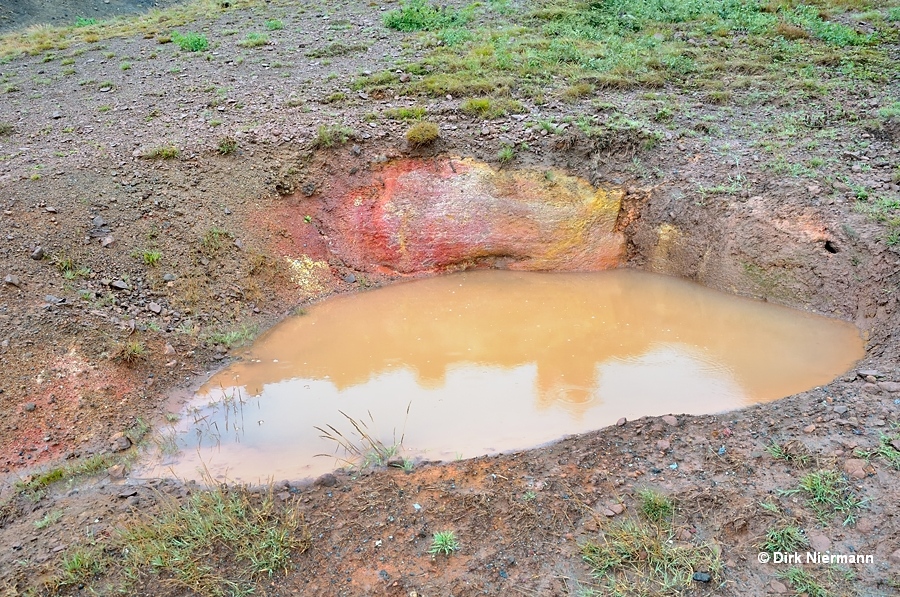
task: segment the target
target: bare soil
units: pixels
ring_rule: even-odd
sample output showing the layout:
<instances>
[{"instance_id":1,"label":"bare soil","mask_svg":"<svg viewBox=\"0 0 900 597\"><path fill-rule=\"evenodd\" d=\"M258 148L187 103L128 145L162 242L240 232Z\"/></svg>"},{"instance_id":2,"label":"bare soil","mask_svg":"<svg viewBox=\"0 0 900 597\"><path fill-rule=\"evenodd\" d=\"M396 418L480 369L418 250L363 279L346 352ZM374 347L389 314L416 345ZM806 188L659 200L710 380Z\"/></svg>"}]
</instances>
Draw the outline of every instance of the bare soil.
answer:
<instances>
[{"instance_id":1,"label":"bare soil","mask_svg":"<svg viewBox=\"0 0 900 597\"><path fill-rule=\"evenodd\" d=\"M899 317L900 255L885 243L882 226L854 211L852 189L844 183L774 173L739 123L767 120L754 106L706 104L683 92L679 100L692 106L651 150L608 151L570 127L547 135L514 114L486 122L459 111L459 98L428 99L429 118L442 126L437 144L410 149L403 136L409 124L368 116L414 100L370 97L346 86L358 72L392 68L403 36L380 28L380 11L359 2L337 6L231 12L195 27L222 41L207 53L187 53L155 39L114 39L84 46L71 66L35 55L0 64L0 73L18 89L0 96L0 120L13 128L0 139L0 305L0 470L4 474L0 526L0 586L12 594L43 590L67 549L91 538L114 537L116 528L162 507L164 494L182 499L197 488L167 481L131 486L127 480L128 457L100 477L52 486L38 497L18 493L13 483L84 456L114 453L116 433L164 420L173 392L187 391L238 351L222 339L228 331L253 336L304 303L397 280L401 275L383 267L352 267L328 249L329 201L355 177L400 157L462 156L495 163L502 143L527 144L507 167L562 170L626 190L617 226L629 244L624 266L691 278L708 286L853 321L867 339L867 357L834 383L769 404L714 416L647 417L533 450L402 470L345 471L315 482L291 480L274 484L279 500L297 500L312 533L312 549L295 557L293 569L259 583L259 595L365 595L576 595L593 582L579 546L617 519L636 515L636 490L652 487L676 500L675 542L716 545L726 566L710 583L695 582L690 592L699 595L759 595L797 592L779 576L788 566L757 561L760 543L773 524L797 524L821 551L873 555L847 580L808 568L835 595L893 595L900 585L900 471L876 456L861 464L857 450L871 451L900 424ZM891 175L900 155L896 137L847 121L825 148L854 182L897 197ZM796 488L799 477L821 467L844 472L866 504L855 524L817 518L801 494L778 493ZM369 48L328 61L306 55L326 45L322 27L339 22L344 43L362 42ZM328 262L327 274L314 286L299 284L287 260L305 257ZM588 100L529 106L537 118L556 118L598 111ZM242 49L236 42L274 16L286 22L266 46ZM347 143L324 149L314 143L319 126L336 122L357 131ZM765 449L773 443L800 442L812 456L806 467L776 459ZM432 532L454 529L462 548L447 558L428 555ZM890 100L888 94L849 94L834 100L863 114ZM603 100L628 112L642 105L639 90L603 91ZM151 576L133 594L192 594ZM716 137L679 134L713 119L721 127ZM739 173L743 184L731 193L705 191ZM174 159L149 158L155 148L178 147ZM61 518L41 529L34 523L59 510ZM234 139L236 151L222 155L222 139ZM327 98L338 89L348 96L337 104ZM759 507L761 501L778 504L778 513Z\"/></svg>"}]
</instances>

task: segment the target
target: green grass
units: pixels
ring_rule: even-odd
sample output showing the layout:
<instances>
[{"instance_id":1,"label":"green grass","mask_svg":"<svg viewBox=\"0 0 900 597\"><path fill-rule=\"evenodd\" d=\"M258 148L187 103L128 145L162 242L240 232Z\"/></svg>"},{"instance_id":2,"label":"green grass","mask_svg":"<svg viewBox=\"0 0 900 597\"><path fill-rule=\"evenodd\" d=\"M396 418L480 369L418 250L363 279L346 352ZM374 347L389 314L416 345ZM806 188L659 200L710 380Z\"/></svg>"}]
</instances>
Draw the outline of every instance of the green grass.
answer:
<instances>
[{"instance_id":1,"label":"green grass","mask_svg":"<svg viewBox=\"0 0 900 597\"><path fill-rule=\"evenodd\" d=\"M495 119L510 113L522 113L527 111L520 101L503 98L498 99L485 97L483 98L469 98L463 101L460 106L460 110L469 115L485 119Z\"/></svg>"},{"instance_id":2,"label":"green grass","mask_svg":"<svg viewBox=\"0 0 900 597\"><path fill-rule=\"evenodd\" d=\"M98 20L94 18L77 17L73 27L80 28L92 26L98 24Z\"/></svg>"},{"instance_id":3,"label":"green grass","mask_svg":"<svg viewBox=\"0 0 900 597\"><path fill-rule=\"evenodd\" d=\"M224 248L224 240L234 238L231 233L219 227L210 227L204 234L200 242L202 252L208 255L214 255Z\"/></svg>"},{"instance_id":4,"label":"green grass","mask_svg":"<svg viewBox=\"0 0 900 597\"><path fill-rule=\"evenodd\" d=\"M149 266L154 267L158 266L162 256L161 252L156 250L143 250L140 254L142 260L144 264Z\"/></svg>"},{"instance_id":5,"label":"green grass","mask_svg":"<svg viewBox=\"0 0 900 597\"><path fill-rule=\"evenodd\" d=\"M414 106L410 107L406 107L392 108L385 111L385 116L393 120L406 121L412 121L421 120L427 113L427 108L420 106Z\"/></svg>"},{"instance_id":6,"label":"green grass","mask_svg":"<svg viewBox=\"0 0 900 597\"><path fill-rule=\"evenodd\" d=\"M355 137L356 133L350 128L344 125L336 124L331 125L320 125L317 130L317 134L313 142L313 146L317 148L331 148L339 145L343 145Z\"/></svg>"},{"instance_id":7,"label":"green grass","mask_svg":"<svg viewBox=\"0 0 900 597\"><path fill-rule=\"evenodd\" d=\"M653 490L647 489L638 490L637 496L639 500L639 511L647 520L653 523L661 523L670 519L674 513L674 504L671 499Z\"/></svg>"},{"instance_id":8,"label":"green grass","mask_svg":"<svg viewBox=\"0 0 900 597\"><path fill-rule=\"evenodd\" d=\"M237 150L238 146L238 142L234 137L230 136L225 136L220 138L217 149L219 154L224 155L228 155L233 153Z\"/></svg>"},{"instance_id":9,"label":"green grass","mask_svg":"<svg viewBox=\"0 0 900 597\"><path fill-rule=\"evenodd\" d=\"M263 46L269 44L269 39L267 34L253 32L249 32L237 45L241 47L252 48Z\"/></svg>"},{"instance_id":10,"label":"green grass","mask_svg":"<svg viewBox=\"0 0 900 597\"><path fill-rule=\"evenodd\" d=\"M179 156L180 152L176 146L171 145L169 146L162 146L149 149L143 153L143 157L149 159L158 159L167 160L176 158Z\"/></svg>"},{"instance_id":11,"label":"green grass","mask_svg":"<svg viewBox=\"0 0 900 597\"><path fill-rule=\"evenodd\" d=\"M258 328L253 325L245 325L238 328L226 331L211 332L206 338L207 345L221 345L230 348L246 344L252 340L258 334Z\"/></svg>"},{"instance_id":12,"label":"green grass","mask_svg":"<svg viewBox=\"0 0 900 597\"><path fill-rule=\"evenodd\" d=\"M385 14L383 20L386 27L400 31L410 32L415 31L432 31L452 27L460 27L466 25L472 17L473 8L467 8L461 10L449 7L438 7L423 0L408 0L401 3L401 7Z\"/></svg>"},{"instance_id":13,"label":"green grass","mask_svg":"<svg viewBox=\"0 0 900 597\"><path fill-rule=\"evenodd\" d=\"M759 547L762 552L772 553L776 552L789 553L796 551L809 545L808 540L800 527L789 525L787 526L780 526L769 530L766 535L765 540Z\"/></svg>"},{"instance_id":14,"label":"green grass","mask_svg":"<svg viewBox=\"0 0 900 597\"><path fill-rule=\"evenodd\" d=\"M171 34L172 41L178 45L182 50L190 52L199 52L208 49L209 42L205 35L195 32L187 32L183 34L174 30Z\"/></svg>"},{"instance_id":15,"label":"green grass","mask_svg":"<svg viewBox=\"0 0 900 597\"><path fill-rule=\"evenodd\" d=\"M808 572L798 567L792 567L784 571L777 572L776 575L779 579L787 580L797 595L805 595L808 597L830 597L831 593L824 587Z\"/></svg>"},{"instance_id":16,"label":"green grass","mask_svg":"<svg viewBox=\"0 0 900 597\"><path fill-rule=\"evenodd\" d=\"M440 554L449 555L459 550L460 546L453 530L439 531L434 533L432 543L427 552L433 556Z\"/></svg>"},{"instance_id":17,"label":"green grass","mask_svg":"<svg viewBox=\"0 0 900 597\"><path fill-rule=\"evenodd\" d=\"M510 162L514 159L515 155L515 150L513 145L507 144L502 144L497 157L498 161L502 164Z\"/></svg>"},{"instance_id":18,"label":"green grass","mask_svg":"<svg viewBox=\"0 0 900 597\"><path fill-rule=\"evenodd\" d=\"M369 47L364 44L345 43L340 41L336 41L328 44L324 47L306 52L305 56L311 58L326 58L342 56L354 53L366 51Z\"/></svg>"},{"instance_id":19,"label":"green grass","mask_svg":"<svg viewBox=\"0 0 900 597\"><path fill-rule=\"evenodd\" d=\"M387 28L417 34L416 43L424 49L424 55L400 66L414 78L403 86L403 91L438 96L523 96L541 102L549 93L573 102L605 89L652 88L673 85L691 90L704 89L707 100L715 104L732 103L743 88L781 90L786 79L826 94L838 81L833 77L886 82L897 62L888 49L898 34L878 18L869 22L877 31L865 35L844 24L848 5L837 0L824 0L816 8L790 1L766 2L751 0L618 0L600 3L587 0L536 1L514 5L502 2L474 3L464 8L442 8L422 0L403 3L384 17ZM361 86L398 86L396 81L360 81Z\"/></svg>"},{"instance_id":20,"label":"green grass","mask_svg":"<svg viewBox=\"0 0 900 597\"><path fill-rule=\"evenodd\" d=\"M900 445L900 434L891 435L881 434L878 447L871 451L856 450L856 454L868 460L875 458L879 458L885 461L889 465L896 470L900 470L900 451L893 446Z\"/></svg>"},{"instance_id":21,"label":"green grass","mask_svg":"<svg viewBox=\"0 0 900 597\"><path fill-rule=\"evenodd\" d=\"M108 568L108 559L97 546L83 546L79 545L66 551L62 558L61 569L58 574L47 583L54 592L59 589L70 586L82 586L88 583L95 577L103 573Z\"/></svg>"},{"instance_id":22,"label":"green grass","mask_svg":"<svg viewBox=\"0 0 900 597\"><path fill-rule=\"evenodd\" d=\"M33 475L16 483L15 486L18 491L33 493L40 492L59 482L96 474L111 466L114 458L110 455L95 455L90 457L67 463Z\"/></svg>"},{"instance_id":23,"label":"green grass","mask_svg":"<svg viewBox=\"0 0 900 597\"><path fill-rule=\"evenodd\" d=\"M774 441L766 446L766 451L774 458L782 460L802 466L806 466L809 462L811 458L808 448L801 442L794 440L783 444Z\"/></svg>"},{"instance_id":24,"label":"green grass","mask_svg":"<svg viewBox=\"0 0 900 597\"><path fill-rule=\"evenodd\" d=\"M265 28L269 31L273 31L280 30L284 29L284 24L282 20L276 19L273 19L265 21Z\"/></svg>"},{"instance_id":25,"label":"green grass","mask_svg":"<svg viewBox=\"0 0 900 597\"><path fill-rule=\"evenodd\" d=\"M39 520L34 522L35 529L42 530L56 523L62 518L63 514L63 510L54 510L49 512L43 517Z\"/></svg>"},{"instance_id":26,"label":"green grass","mask_svg":"<svg viewBox=\"0 0 900 597\"><path fill-rule=\"evenodd\" d=\"M0 122L0 137L12 135L15 130L12 124L5 122Z\"/></svg>"},{"instance_id":27,"label":"green grass","mask_svg":"<svg viewBox=\"0 0 900 597\"><path fill-rule=\"evenodd\" d=\"M435 123L427 121L421 121L412 125L407 131L405 136L407 141L411 147L421 147L435 142L440 136L439 126Z\"/></svg>"},{"instance_id":28,"label":"green grass","mask_svg":"<svg viewBox=\"0 0 900 597\"><path fill-rule=\"evenodd\" d=\"M139 340L129 340L119 345L113 356L114 360L122 362L129 365L137 362L145 358L148 354L148 350L145 344Z\"/></svg>"},{"instance_id":29,"label":"green grass","mask_svg":"<svg viewBox=\"0 0 900 597\"><path fill-rule=\"evenodd\" d=\"M627 518L614 522L603 530L599 539L586 541L581 548L583 559L591 567L593 576L600 585L596 594L623 595L660 595L679 594L691 588L693 583L692 578L695 572L706 572L717 582L723 569L718 550L706 544L699 545L677 541L669 525Z\"/></svg>"},{"instance_id":30,"label":"green grass","mask_svg":"<svg viewBox=\"0 0 900 597\"><path fill-rule=\"evenodd\" d=\"M271 492L260 496L241 489L221 489L195 492L183 505L173 501L160 514L129 525L121 532L116 551L124 555L124 561L119 564L125 577L146 582L149 587L159 583L171 584L195 594L214 596L223 595L245 595L256 592L257 584L289 569L292 557L305 551L310 546L310 537L302 516L293 500L280 506Z\"/></svg>"},{"instance_id":31,"label":"green grass","mask_svg":"<svg viewBox=\"0 0 900 597\"><path fill-rule=\"evenodd\" d=\"M866 499L858 496L856 490L851 485L843 474L834 470L825 469L811 472L801 478L797 489L781 491L785 496L800 493L805 494L807 498L806 504L814 511L820 523L827 524L838 514L842 519L843 525L854 524L858 516L860 510L866 506Z\"/></svg>"}]
</instances>

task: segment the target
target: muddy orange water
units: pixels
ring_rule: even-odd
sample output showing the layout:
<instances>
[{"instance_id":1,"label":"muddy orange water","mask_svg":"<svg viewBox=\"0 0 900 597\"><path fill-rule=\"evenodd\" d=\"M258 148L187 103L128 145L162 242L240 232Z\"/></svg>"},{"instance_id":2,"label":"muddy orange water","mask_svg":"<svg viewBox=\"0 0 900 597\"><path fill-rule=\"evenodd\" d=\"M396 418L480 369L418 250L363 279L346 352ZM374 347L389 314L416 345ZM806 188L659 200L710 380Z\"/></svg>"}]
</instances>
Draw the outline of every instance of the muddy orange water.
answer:
<instances>
[{"instance_id":1,"label":"muddy orange water","mask_svg":"<svg viewBox=\"0 0 900 597\"><path fill-rule=\"evenodd\" d=\"M332 426L350 440L360 439L342 413L367 426L367 433L389 446L402 440L401 455L408 458L449 459L531 447L571 434L596 429L620 419L671 413L712 413L779 398L832 381L864 354L858 329L845 322L721 293L682 280L632 271L619 270L596 273L533 273L502 271L475 271L399 284L381 289L330 299L279 325L259 339L243 360L224 369L203 386L174 431L181 453L143 471L144 475L199 478L198 468L205 465L213 477L246 482L311 477L343 465L344 451L315 428Z\"/></svg>"}]
</instances>

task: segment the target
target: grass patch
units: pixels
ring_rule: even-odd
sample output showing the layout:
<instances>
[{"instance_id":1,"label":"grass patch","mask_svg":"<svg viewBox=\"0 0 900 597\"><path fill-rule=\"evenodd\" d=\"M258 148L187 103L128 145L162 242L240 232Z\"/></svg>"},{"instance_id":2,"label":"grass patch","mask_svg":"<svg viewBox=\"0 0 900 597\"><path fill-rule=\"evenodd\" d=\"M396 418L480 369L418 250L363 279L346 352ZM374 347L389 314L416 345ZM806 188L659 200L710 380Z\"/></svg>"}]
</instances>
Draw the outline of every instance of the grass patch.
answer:
<instances>
[{"instance_id":1,"label":"grass patch","mask_svg":"<svg viewBox=\"0 0 900 597\"><path fill-rule=\"evenodd\" d=\"M284 24L282 20L276 19L273 19L265 21L265 28L269 31L273 31L280 30L284 29Z\"/></svg>"},{"instance_id":2,"label":"grass patch","mask_svg":"<svg viewBox=\"0 0 900 597\"><path fill-rule=\"evenodd\" d=\"M520 101L502 98L500 99L485 97L483 98L470 98L465 100L461 103L460 108L466 114L486 119L495 119L510 113L523 113L527 111Z\"/></svg>"},{"instance_id":3,"label":"grass patch","mask_svg":"<svg viewBox=\"0 0 900 597\"><path fill-rule=\"evenodd\" d=\"M147 159L158 159L167 160L177 158L180 153L179 149L173 145L161 146L148 149L143 153L143 157Z\"/></svg>"},{"instance_id":4,"label":"grass patch","mask_svg":"<svg viewBox=\"0 0 900 597\"><path fill-rule=\"evenodd\" d=\"M219 227L212 227L205 232L200 242L202 252L208 255L213 255L219 252L224 246L224 240L234 238L231 233Z\"/></svg>"},{"instance_id":5,"label":"grass patch","mask_svg":"<svg viewBox=\"0 0 900 597\"><path fill-rule=\"evenodd\" d=\"M641 489L637 495L640 503L639 510L644 517L651 522L656 523L661 523L672 518L674 511L674 504L671 499L655 491L647 489Z\"/></svg>"},{"instance_id":6,"label":"grass patch","mask_svg":"<svg viewBox=\"0 0 900 597\"><path fill-rule=\"evenodd\" d=\"M222 345L229 349L236 346L240 346L248 343L255 337L259 329L255 326L247 325L239 328L227 331L215 332L209 334L206 339L207 345Z\"/></svg>"},{"instance_id":7,"label":"grass patch","mask_svg":"<svg viewBox=\"0 0 900 597\"><path fill-rule=\"evenodd\" d=\"M807 447L801 442L794 439L783 444L777 442L773 442L765 447L766 451L774 458L786 461L801 466L806 466L810 461L811 455Z\"/></svg>"},{"instance_id":8,"label":"grass patch","mask_svg":"<svg viewBox=\"0 0 900 597\"><path fill-rule=\"evenodd\" d=\"M317 130L317 134L312 144L316 148L331 148L335 146L342 145L355 138L355 131L346 125L334 124L330 125L320 125Z\"/></svg>"},{"instance_id":9,"label":"grass patch","mask_svg":"<svg viewBox=\"0 0 900 597\"><path fill-rule=\"evenodd\" d=\"M113 457L109 455L96 455L65 464L31 476L15 483L15 488L20 492L38 493L61 481L67 481L81 477L93 475L105 470L113 464Z\"/></svg>"},{"instance_id":10,"label":"grass patch","mask_svg":"<svg viewBox=\"0 0 900 597\"><path fill-rule=\"evenodd\" d=\"M225 136L220 139L217 148L219 154L224 155L228 155L233 153L237 150L238 146L238 142L234 137L230 136Z\"/></svg>"},{"instance_id":11,"label":"grass patch","mask_svg":"<svg viewBox=\"0 0 900 597\"><path fill-rule=\"evenodd\" d=\"M874 450L870 451L857 450L856 454L868 460L875 458L880 458L885 461L896 470L900 470L900 435L890 436L892 435L881 434L878 447Z\"/></svg>"},{"instance_id":12,"label":"grass patch","mask_svg":"<svg viewBox=\"0 0 900 597\"><path fill-rule=\"evenodd\" d=\"M268 35L263 33L251 32L246 35L244 39L236 44L241 47L252 48L263 46L269 43Z\"/></svg>"},{"instance_id":13,"label":"grass patch","mask_svg":"<svg viewBox=\"0 0 900 597\"><path fill-rule=\"evenodd\" d=\"M209 47L209 42L205 35L195 32L187 32L183 34L177 31L173 31L170 36L172 41L183 50L190 52L199 52L205 50Z\"/></svg>"},{"instance_id":14,"label":"grass patch","mask_svg":"<svg viewBox=\"0 0 900 597\"><path fill-rule=\"evenodd\" d=\"M368 50L368 46L363 44L351 44L335 41L321 48L312 50L306 53L305 56L311 58L325 58L342 56Z\"/></svg>"},{"instance_id":15,"label":"grass patch","mask_svg":"<svg viewBox=\"0 0 900 597\"><path fill-rule=\"evenodd\" d=\"M859 510L866 506L866 500L857 496L854 489L843 475L839 471L825 469L809 473L801 478L797 489L781 491L784 496L803 492L807 497L807 504L815 513L821 524L828 524L835 515L841 515L844 525L854 524L858 516Z\"/></svg>"},{"instance_id":16,"label":"grass patch","mask_svg":"<svg viewBox=\"0 0 900 597\"><path fill-rule=\"evenodd\" d=\"M119 551L125 555L121 573L129 579L144 580L150 585L162 582L178 586L201 595L246 595L255 592L257 582L269 578L290 568L292 556L306 551L310 545L310 536L302 515L293 501L278 506L271 491L261 497L242 489L220 489L196 492L182 505L171 501L161 515L127 526L119 539Z\"/></svg>"},{"instance_id":17,"label":"grass patch","mask_svg":"<svg viewBox=\"0 0 900 597\"><path fill-rule=\"evenodd\" d=\"M718 551L709 545L697 545L678 542L669 526L629 518L616 521L603 531L599 539L586 542L582 547L582 556L592 569L593 577L604 586L599 594L625 595L647 595L678 594L691 588L693 575L697 572L708 573L713 581L718 579L723 568Z\"/></svg>"},{"instance_id":18,"label":"grass patch","mask_svg":"<svg viewBox=\"0 0 900 597\"><path fill-rule=\"evenodd\" d=\"M832 594L824 588L812 575L801 568L797 567L792 567L787 570L777 573L776 576L781 579L788 581L798 596L804 594L810 597L828 597Z\"/></svg>"},{"instance_id":19,"label":"grass patch","mask_svg":"<svg viewBox=\"0 0 900 597\"><path fill-rule=\"evenodd\" d=\"M427 113L427 108L420 106L414 106L410 107L406 107L392 108L385 111L385 116L393 120L404 121L410 121L421 120Z\"/></svg>"},{"instance_id":20,"label":"grass patch","mask_svg":"<svg viewBox=\"0 0 900 597\"><path fill-rule=\"evenodd\" d=\"M144 250L140 252L140 256L144 264L149 266L154 267L158 266L162 256L161 252L156 250Z\"/></svg>"},{"instance_id":21,"label":"grass patch","mask_svg":"<svg viewBox=\"0 0 900 597\"><path fill-rule=\"evenodd\" d=\"M62 518L63 514L63 510L55 510L50 512L49 512L43 517L39 520L34 522L35 529L42 530L56 523Z\"/></svg>"},{"instance_id":22,"label":"grass patch","mask_svg":"<svg viewBox=\"0 0 900 597\"><path fill-rule=\"evenodd\" d=\"M225 12L266 4L263 0L230 0L226 2L215 0L193 0L161 10L153 10L137 15L132 15L101 21L94 19L80 18L71 26L36 25L29 28L0 35L0 61L25 54L33 55L52 50L64 50L76 43L93 43L112 38L133 37L158 38L172 41L171 32L173 28L203 19L212 18Z\"/></svg>"},{"instance_id":23,"label":"grass patch","mask_svg":"<svg viewBox=\"0 0 900 597\"><path fill-rule=\"evenodd\" d=\"M408 143L411 147L420 147L428 145L436 141L440 136L440 131L437 124L429 121L421 121L412 125L407 131L405 136Z\"/></svg>"},{"instance_id":24,"label":"grass patch","mask_svg":"<svg viewBox=\"0 0 900 597\"><path fill-rule=\"evenodd\" d=\"M459 550L460 546L453 530L439 531L434 533L432 543L427 552L433 556L440 554L449 555Z\"/></svg>"},{"instance_id":25,"label":"grass patch","mask_svg":"<svg viewBox=\"0 0 900 597\"><path fill-rule=\"evenodd\" d=\"M784 553L792 553L809 545L808 539L800 528L796 526L789 525L770 529L767 533L765 540L759 547L761 551L769 553L779 552Z\"/></svg>"},{"instance_id":26,"label":"grass patch","mask_svg":"<svg viewBox=\"0 0 900 597\"><path fill-rule=\"evenodd\" d=\"M113 353L113 360L119 361L126 364L133 364L143 359L147 356L148 350L145 344L139 340L132 340L121 343Z\"/></svg>"},{"instance_id":27,"label":"grass patch","mask_svg":"<svg viewBox=\"0 0 900 597\"><path fill-rule=\"evenodd\" d=\"M457 9L450 7L438 7L423 0L408 0L401 3L401 7L385 14L383 21L386 27L400 31L410 32L415 31L432 31L452 27L460 27L468 23L472 16L473 8Z\"/></svg>"}]
</instances>

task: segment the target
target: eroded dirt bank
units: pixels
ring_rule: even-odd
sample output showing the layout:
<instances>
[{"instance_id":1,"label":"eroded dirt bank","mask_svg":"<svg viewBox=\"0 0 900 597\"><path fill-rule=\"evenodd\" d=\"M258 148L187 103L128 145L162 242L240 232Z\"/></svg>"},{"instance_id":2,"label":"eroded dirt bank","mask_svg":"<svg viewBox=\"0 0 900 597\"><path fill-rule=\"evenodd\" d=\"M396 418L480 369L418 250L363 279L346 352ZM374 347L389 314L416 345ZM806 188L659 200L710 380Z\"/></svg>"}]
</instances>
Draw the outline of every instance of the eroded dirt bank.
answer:
<instances>
[{"instance_id":1,"label":"eroded dirt bank","mask_svg":"<svg viewBox=\"0 0 900 597\"><path fill-rule=\"evenodd\" d=\"M664 99L640 90L598 89L589 97L528 103L526 112L485 117L464 109L459 97L366 93L345 83L360 72L395 67L398 40L380 30L380 16L351 5L302 13L278 8L232 13L194 27L222 40L207 58L152 39L128 38L74 46L71 55L21 57L2 65L0 215L0 467L6 475L0 514L0 576L10 594L56 591L63 556L93 544L113 563L122 554L116 530L143 514L164 511L165 493L183 502L196 488L165 482L132 488L126 481L134 442L145 441L146 424L163 420L170 390L190 388L203 373L240 354L241 344L306 302L415 275L478 265L504 266L547 255L552 244L487 245L498 210L466 211L470 205L458 199L449 214L474 215L467 246L448 243L436 260L427 234L399 253L387 251L400 227L372 230L373 245L356 245L374 218L351 210L374 179L415 159L439 170L458 157L490 163L501 178L514 167L551 178L565 172L621 194L614 220L604 217L604 230L624 242L620 263L854 321L868 338L867 358L837 382L768 405L712 417L647 418L520 454L328 477L313 485L295 480L275 484L274 495L281 504L296 500L312 534L311 550L294 556L291 572L258 582L258 594L319 594L585 594L592 581L579 547L626 518L640 519L638 489L651 487L676 500L673 535L677 545L715 545L724 567L691 587L698 594L734 595L803 592L802 585L781 576L790 567L759 564L757 554L770 528L798 527L816 551L873 555L851 578L835 570L808 569L833 594L889 595L898 589L897 467L890 462L900 407L896 305L900 262L881 225L856 207L862 188L873 196L896 198L897 142L889 123L876 134L861 120L893 100L878 84L840 93L847 118L831 122L826 140L813 148L816 127L805 128L792 159L829 159L830 168L800 174L775 167L757 132L739 124L785 117L796 105L741 103L752 91L737 89L731 105L705 100L689 89L668 89ZM854 524L843 525L841 514L818 515L798 488L798 478L820 470L834 470L849 482L845 496L867 499ZM410 124L386 114L422 101L442 131L435 144L413 149L403 138ZM573 124L584 113L606 122L611 112L646 116L654 145L629 128L598 139ZM12 484L99 455L98 476L23 493ZM318 34L323 20L341 23L341 43L366 45L333 62L316 55L334 43ZM259 29L272 17L286 22L265 46L249 47L227 31ZM111 563L109 576L89 574L59 591L110 590L121 580ZM147 569L131 594L189 594L182 585L163 583ZM454 529L461 548L452 557L430 557L432 532ZM684 107L665 119L656 120L661 105ZM322 125L339 125L328 142L322 138ZM532 223L534 214L511 214Z\"/></svg>"}]
</instances>

